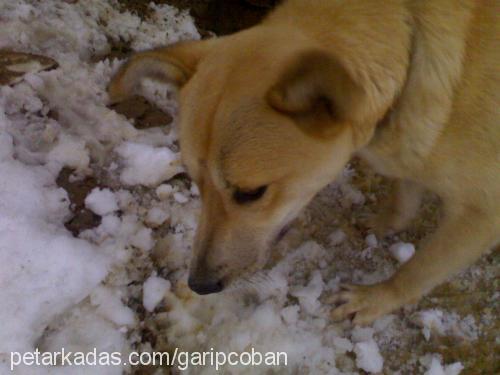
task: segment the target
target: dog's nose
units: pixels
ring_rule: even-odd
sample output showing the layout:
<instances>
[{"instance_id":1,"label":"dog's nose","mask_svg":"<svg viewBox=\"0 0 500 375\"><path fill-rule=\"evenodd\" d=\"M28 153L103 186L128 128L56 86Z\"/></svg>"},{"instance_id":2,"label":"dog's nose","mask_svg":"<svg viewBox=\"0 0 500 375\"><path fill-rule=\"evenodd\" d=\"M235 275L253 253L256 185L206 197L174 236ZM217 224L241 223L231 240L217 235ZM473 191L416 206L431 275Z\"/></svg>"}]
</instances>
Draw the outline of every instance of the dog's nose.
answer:
<instances>
[{"instance_id":1,"label":"dog's nose","mask_svg":"<svg viewBox=\"0 0 500 375\"><path fill-rule=\"evenodd\" d=\"M198 294L203 295L214 293L217 293L223 290L223 283L220 281L214 281L216 282L208 281L210 282L203 281L199 281L190 277L188 280L188 284L189 288Z\"/></svg>"}]
</instances>

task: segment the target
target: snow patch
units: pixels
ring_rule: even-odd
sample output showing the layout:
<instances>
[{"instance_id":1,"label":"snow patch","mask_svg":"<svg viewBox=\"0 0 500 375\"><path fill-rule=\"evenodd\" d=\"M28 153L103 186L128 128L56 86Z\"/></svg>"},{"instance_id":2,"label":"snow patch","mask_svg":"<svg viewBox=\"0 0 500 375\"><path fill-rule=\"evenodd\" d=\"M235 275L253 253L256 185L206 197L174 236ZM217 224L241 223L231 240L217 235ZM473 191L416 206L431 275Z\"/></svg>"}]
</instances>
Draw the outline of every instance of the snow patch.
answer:
<instances>
[{"instance_id":1,"label":"snow patch","mask_svg":"<svg viewBox=\"0 0 500 375\"><path fill-rule=\"evenodd\" d=\"M426 368L424 375L459 375L464 368L464 366L460 362L456 362L452 364L448 365L443 365L441 357L438 355L431 355L429 354L424 356L419 359L420 363Z\"/></svg>"},{"instance_id":2,"label":"snow patch","mask_svg":"<svg viewBox=\"0 0 500 375\"><path fill-rule=\"evenodd\" d=\"M159 277L152 275L144 282L143 287L143 305L147 311L152 312L159 303L163 299L165 295L170 289L171 285L169 281Z\"/></svg>"},{"instance_id":3,"label":"snow patch","mask_svg":"<svg viewBox=\"0 0 500 375\"><path fill-rule=\"evenodd\" d=\"M123 142L115 151L124 159L125 167L120 176L121 181L127 185L134 185L155 186L165 180L167 180L183 170L180 165L179 154L172 151L168 148L164 147L154 147L144 144L140 144L132 142Z\"/></svg>"},{"instance_id":4,"label":"snow patch","mask_svg":"<svg viewBox=\"0 0 500 375\"><path fill-rule=\"evenodd\" d=\"M85 206L96 214L102 216L115 212L119 209L117 201L115 195L111 190L106 188L102 189L98 188L94 188L90 193L85 199Z\"/></svg>"},{"instance_id":5,"label":"snow patch","mask_svg":"<svg viewBox=\"0 0 500 375\"><path fill-rule=\"evenodd\" d=\"M370 373L377 373L383 370L383 359L379 351L377 343L372 339L370 340L357 343L354 346L354 351L356 355L356 365L361 369Z\"/></svg>"}]
</instances>

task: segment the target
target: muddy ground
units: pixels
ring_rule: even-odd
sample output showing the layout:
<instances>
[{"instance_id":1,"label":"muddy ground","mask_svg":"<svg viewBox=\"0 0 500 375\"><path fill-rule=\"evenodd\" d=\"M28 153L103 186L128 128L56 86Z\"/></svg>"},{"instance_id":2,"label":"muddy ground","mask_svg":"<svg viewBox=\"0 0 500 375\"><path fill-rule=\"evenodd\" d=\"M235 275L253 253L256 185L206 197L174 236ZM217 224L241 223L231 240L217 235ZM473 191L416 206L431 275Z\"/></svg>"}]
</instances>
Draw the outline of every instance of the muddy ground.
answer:
<instances>
[{"instance_id":1,"label":"muddy ground","mask_svg":"<svg viewBox=\"0 0 500 375\"><path fill-rule=\"evenodd\" d=\"M259 22L262 17L274 6L282 0L156 0L155 3L164 3L175 6L180 9L187 9L194 18L201 33L212 32L218 35L223 35L232 33L251 26ZM142 16L148 16L148 8L149 0L118 0L125 8Z\"/></svg>"}]
</instances>

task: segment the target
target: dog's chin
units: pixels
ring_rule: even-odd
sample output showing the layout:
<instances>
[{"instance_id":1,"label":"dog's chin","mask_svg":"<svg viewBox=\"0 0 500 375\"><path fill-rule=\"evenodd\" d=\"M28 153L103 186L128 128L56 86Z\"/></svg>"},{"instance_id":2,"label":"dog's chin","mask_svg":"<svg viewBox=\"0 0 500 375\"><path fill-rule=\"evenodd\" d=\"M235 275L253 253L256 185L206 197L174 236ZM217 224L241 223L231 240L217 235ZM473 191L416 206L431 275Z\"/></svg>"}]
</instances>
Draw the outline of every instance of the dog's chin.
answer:
<instances>
[{"instance_id":1,"label":"dog's chin","mask_svg":"<svg viewBox=\"0 0 500 375\"><path fill-rule=\"evenodd\" d=\"M273 245L275 245L279 243L284 238L291 228L293 223L289 222L281 228L281 229L274 238L273 242L272 240Z\"/></svg>"},{"instance_id":2,"label":"dog's chin","mask_svg":"<svg viewBox=\"0 0 500 375\"><path fill-rule=\"evenodd\" d=\"M268 283L270 279L266 271L274 265L274 264L271 260L272 247L278 244L286 235L292 227L292 220L282 227L269 243L266 254L258 263L253 265L250 270L240 271L237 278L228 278L224 279L224 288L220 293L227 293L251 291L258 291L264 284Z\"/></svg>"},{"instance_id":3,"label":"dog's chin","mask_svg":"<svg viewBox=\"0 0 500 375\"><path fill-rule=\"evenodd\" d=\"M243 294L250 293L261 292L271 280L270 278L264 270L259 270L252 273L247 273L237 278L230 281L226 284L224 290L220 293L226 293L230 294L232 293Z\"/></svg>"}]
</instances>

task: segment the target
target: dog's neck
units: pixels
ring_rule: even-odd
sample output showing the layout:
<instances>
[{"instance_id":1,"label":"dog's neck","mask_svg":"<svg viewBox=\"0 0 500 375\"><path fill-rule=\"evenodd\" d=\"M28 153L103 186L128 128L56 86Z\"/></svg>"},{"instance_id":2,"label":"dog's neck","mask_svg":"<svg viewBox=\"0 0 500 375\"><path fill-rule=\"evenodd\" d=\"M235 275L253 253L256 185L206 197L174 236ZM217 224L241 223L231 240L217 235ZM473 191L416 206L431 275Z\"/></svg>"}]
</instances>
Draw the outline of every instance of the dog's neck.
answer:
<instances>
[{"instance_id":1,"label":"dog's neck","mask_svg":"<svg viewBox=\"0 0 500 375\"><path fill-rule=\"evenodd\" d=\"M394 1L375 4L370 1L316 1L313 7L307 0L289 0L266 19L263 24L290 30L291 36L298 32L310 38L336 56L343 65L364 89L369 97L368 109L371 113L371 123L359 124L365 134L360 136L365 142L359 153L381 172L396 177L405 177L406 170L424 167L426 157L432 150L448 119L451 110L454 90L460 80L465 50L465 42L473 10L466 4L458 4L456 12L448 12L431 2L411 1ZM433 19L433 30L419 23L418 19Z\"/></svg>"},{"instance_id":2,"label":"dog's neck","mask_svg":"<svg viewBox=\"0 0 500 375\"><path fill-rule=\"evenodd\" d=\"M412 4L416 22L413 23L411 57L408 67L406 80L399 95L377 127L373 138L369 144L358 153L380 172L393 177L414 179L407 172L425 168L427 157L438 144L440 136L447 124L452 108L455 90L461 79L465 56L466 38L473 13L472 9L464 3L459 4L455 12L449 12L431 4L422 4L417 2ZM420 24L417 19L433 19L433 30Z\"/></svg>"}]
</instances>

